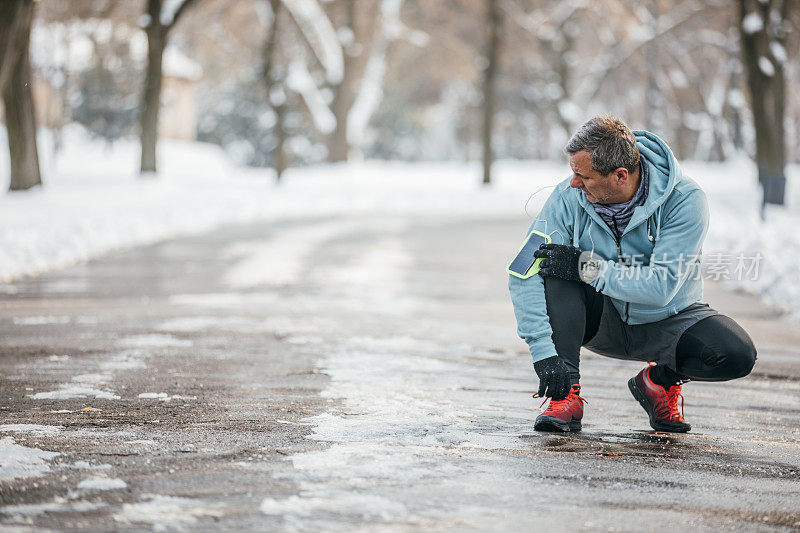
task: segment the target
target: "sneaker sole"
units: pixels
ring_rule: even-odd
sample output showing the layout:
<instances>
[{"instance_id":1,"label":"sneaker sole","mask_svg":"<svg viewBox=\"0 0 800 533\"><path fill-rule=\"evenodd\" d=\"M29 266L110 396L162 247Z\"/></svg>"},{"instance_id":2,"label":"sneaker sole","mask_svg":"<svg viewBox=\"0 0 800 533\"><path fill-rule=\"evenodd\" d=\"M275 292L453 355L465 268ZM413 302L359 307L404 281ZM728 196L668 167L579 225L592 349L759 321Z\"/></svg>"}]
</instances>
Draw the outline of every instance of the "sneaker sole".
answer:
<instances>
[{"instance_id":1,"label":"sneaker sole","mask_svg":"<svg viewBox=\"0 0 800 533\"><path fill-rule=\"evenodd\" d=\"M632 394L649 416L649 422L652 428L657 431L667 432L682 433L690 431L691 427L689 424L673 425L655 421L653 412L649 402L643 392L636 386L635 377L629 379L628 384L629 389Z\"/></svg>"},{"instance_id":2,"label":"sneaker sole","mask_svg":"<svg viewBox=\"0 0 800 533\"><path fill-rule=\"evenodd\" d=\"M540 416L535 420L534 430L545 432L561 432L580 431L582 427L580 420L574 420L567 422L559 418L550 416Z\"/></svg>"}]
</instances>

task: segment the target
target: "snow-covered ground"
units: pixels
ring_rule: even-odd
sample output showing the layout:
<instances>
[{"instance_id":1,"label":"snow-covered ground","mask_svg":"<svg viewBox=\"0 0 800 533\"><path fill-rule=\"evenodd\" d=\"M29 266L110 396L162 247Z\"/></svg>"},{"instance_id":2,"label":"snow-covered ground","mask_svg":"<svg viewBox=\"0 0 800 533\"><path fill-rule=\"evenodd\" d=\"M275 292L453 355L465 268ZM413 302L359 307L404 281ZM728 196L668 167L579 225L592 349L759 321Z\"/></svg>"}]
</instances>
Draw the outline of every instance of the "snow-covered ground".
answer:
<instances>
[{"instance_id":1,"label":"snow-covered ground","mask_svg":"<svg viewBox=\"0 0 800 533\"><path fill-rule=\"evenodd\" d=\"M495 217L532 214L545 201L551 186L570 174L566 162L540 161L502 161L497 164L494 186L481 187L478 163L413 163L373 161L290 169L278 187L269 171L234 167L218 147L199 143L161 142L159 152L161 171L157 178L138 177L138 145L134 142L119 142L110 146L100 141L90 141L82 130L72 126L65 131L63 150L54 158L47 133L42 134L40 146L45 187L0 196L0 290L14 290L3 283L86 260L114 249L145 244L180 235L203 232L221 224L359 212L395 214L434 213L446 216ZM800 289L794 281L794 266L800 258L798 192L790 186L800 175L800 167L789 167L788 207L769 210L765 222L759 218L759 194L754 163L744 158L722 164L687 162L683 168L707 190L713 217L705 249L711 263L723 261L729 266L710 276L724 278L741 273L744 279L730 282L732 287L758 294L773 304L800 313ZM0 188L6 190L8 181L8 155L0 152ZM0 129L0 143L5 144L5 132Z\"/></svg>"}]
</instances>

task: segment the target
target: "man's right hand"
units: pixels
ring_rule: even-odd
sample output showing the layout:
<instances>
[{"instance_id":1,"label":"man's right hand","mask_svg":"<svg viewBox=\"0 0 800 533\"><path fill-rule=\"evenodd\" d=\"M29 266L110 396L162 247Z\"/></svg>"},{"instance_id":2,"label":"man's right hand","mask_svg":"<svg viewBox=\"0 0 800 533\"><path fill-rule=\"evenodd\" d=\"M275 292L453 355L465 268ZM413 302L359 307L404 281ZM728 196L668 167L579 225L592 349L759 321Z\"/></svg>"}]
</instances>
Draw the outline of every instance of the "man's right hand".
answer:
<instances>
[{"instance_id":1,"label":"man's right hand","mask_svg":"<svg viewBox=\"0 0 800 533\"><path fill-rule=\"evenodd\" d=\"M565 399L570 390L570 377L569 370L565 364L556 356L534 362L534 368L540 380L538 395L540 397L549 397L555 400Z\"/></svg>"}]
</instances>

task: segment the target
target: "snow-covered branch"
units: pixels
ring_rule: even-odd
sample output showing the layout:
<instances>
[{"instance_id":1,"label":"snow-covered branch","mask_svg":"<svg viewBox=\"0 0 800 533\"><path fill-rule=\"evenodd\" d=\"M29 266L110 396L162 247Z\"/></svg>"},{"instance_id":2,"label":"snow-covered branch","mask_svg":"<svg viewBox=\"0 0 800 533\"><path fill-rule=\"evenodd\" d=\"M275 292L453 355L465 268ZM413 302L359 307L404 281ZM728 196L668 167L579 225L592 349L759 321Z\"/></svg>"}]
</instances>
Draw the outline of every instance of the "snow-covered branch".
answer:
<instances>
[{"instance_id":1,"label":"snow-covered branch","mask_svg":"<svg viewBox=\"0 0 800 533\"><path fill-rule=\"evenodd\" d=\"M343 52L336 32L329 18L316 0L282 0L300 29L304 38L326 72L327 81L332 84L340 83L344 74L344 67Z\"/></svg>"}]
</instances>

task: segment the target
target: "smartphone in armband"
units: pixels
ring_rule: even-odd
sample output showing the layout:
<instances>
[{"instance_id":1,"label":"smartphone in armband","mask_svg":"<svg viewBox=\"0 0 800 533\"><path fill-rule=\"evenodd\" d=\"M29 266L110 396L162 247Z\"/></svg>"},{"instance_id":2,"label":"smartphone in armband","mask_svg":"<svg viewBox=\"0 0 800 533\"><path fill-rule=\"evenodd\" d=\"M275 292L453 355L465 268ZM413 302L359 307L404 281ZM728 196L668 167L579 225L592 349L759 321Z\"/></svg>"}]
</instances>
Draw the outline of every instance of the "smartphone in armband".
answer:
<instances>
[{"instance_id":1,"label":"smartphone in armband","mask_svg":"<svg viewBox=\"0 0 800 533\"><path fill-rule=\"evenodd\" d=\"M540 245L551 242L550 236L539 231L533 230L527 237L515 257L508 266L506 270L508 274L523 279L527 279L538 273L541 260L534 257L534 252L539 249Z\"/></svg>"}]
</instances>

